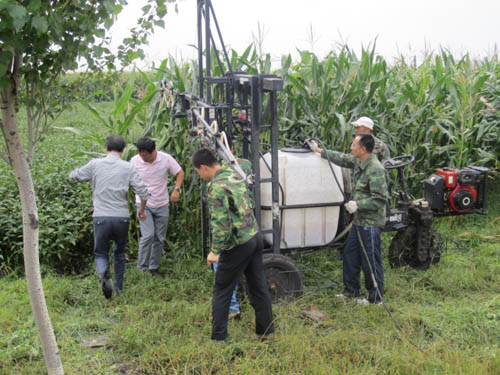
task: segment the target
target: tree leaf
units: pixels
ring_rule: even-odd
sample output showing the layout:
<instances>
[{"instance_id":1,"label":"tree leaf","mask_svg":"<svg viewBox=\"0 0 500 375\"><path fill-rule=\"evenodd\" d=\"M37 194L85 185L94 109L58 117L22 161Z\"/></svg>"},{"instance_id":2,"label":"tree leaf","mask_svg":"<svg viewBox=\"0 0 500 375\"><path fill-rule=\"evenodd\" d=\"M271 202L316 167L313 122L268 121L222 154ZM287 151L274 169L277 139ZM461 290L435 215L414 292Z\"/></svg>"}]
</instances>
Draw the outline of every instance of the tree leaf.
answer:
<instances>
[{"instance_id":1,"label":"tree leaf","mask_svg":"<svg viewBox=\"0 0 500 375\"><path fill-rule=\"evenodd\" d=\"M37 30L38 35L40 35L48 31L48 25L46 17L42 16L34 16L31 21L32 26Z\"/></svg>"}]
</instances>

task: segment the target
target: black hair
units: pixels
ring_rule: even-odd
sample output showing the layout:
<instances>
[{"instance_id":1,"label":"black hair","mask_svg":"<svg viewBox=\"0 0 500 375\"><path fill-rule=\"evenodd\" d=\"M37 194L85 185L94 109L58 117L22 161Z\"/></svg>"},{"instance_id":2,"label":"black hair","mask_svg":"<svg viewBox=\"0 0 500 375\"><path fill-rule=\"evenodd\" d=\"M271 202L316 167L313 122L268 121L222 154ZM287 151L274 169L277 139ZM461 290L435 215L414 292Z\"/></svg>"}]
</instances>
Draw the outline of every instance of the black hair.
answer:
<instances>
[{"instance_id":1,"label":"black hair","mask_svg":"<svg viewBox=\"0 0 500 375\"><path fill-rule=\"evenodd\" d=\"M138 151L147 151L148 153L152 153L155 149L155 142L154 140L147 137L142 137L137 140L136 145Z\"/></svg>"},{"instance_id":2,"label":"black hair","mask_svg":"<svg viewBox=\"0 0 500 375\"><path fill-rule=\"evenodd\" d=\"M121 152L125 149L126 143L123 137L119 135L109 135L106 139L106 147L108 151L114 151Z\"/></svg>"},{"instance_id":3,"label":"black hair","mask_svg":"<svg viewBox=\"0 0 500 375\"><path fill-rule=\"evenodd\" d=\"M375 143L374 139L372 135L363 133L364 134L358 135L359 139L359 145L360 147L364 147L368 153L372 153L374 148Z\"/></svg>"},{"instance_id":4,"label":"black hair","mask_svg":"<svg viewBox=\"0 0 500 375\"><path fill-rule=\"evenodd\" d=\"M194 167L198 169L201 165L205 165L209 167L214 167L214 166L219 164L219 163L216 157L213 153L213 152L208 149L204 148L203 148L196 151L192 158L192 163Z\"/></svg>"}]
</instances>

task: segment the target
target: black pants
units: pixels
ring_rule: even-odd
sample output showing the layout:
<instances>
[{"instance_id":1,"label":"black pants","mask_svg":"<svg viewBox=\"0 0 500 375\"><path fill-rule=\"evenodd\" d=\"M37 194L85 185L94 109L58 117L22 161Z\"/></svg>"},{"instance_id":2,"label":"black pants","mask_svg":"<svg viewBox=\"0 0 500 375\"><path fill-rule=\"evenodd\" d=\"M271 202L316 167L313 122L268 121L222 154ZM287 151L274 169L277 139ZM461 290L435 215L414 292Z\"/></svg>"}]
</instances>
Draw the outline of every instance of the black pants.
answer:
<instances>
[{"instance_id":1,"label":"black pants","mask_svg":"<svg viewBox=\"0 0 500 375\"><path fill-rule=\"evenodd\" d=\"M222 251L219 257L218 268L216 273L213 293L212 306L213 325L211 338L214 340L224 340L227 336L227 327L229 307L232 293L236 284L243 273L245 274L249 291L249 299L255 311L256 331L257 335L266 335L274 332L272 320L272 309L271 302L267 288L262 259L262 250L263 246L261 234L259 233L245 243L239 245L228 251Z\"/></svg>"}]
</instances>

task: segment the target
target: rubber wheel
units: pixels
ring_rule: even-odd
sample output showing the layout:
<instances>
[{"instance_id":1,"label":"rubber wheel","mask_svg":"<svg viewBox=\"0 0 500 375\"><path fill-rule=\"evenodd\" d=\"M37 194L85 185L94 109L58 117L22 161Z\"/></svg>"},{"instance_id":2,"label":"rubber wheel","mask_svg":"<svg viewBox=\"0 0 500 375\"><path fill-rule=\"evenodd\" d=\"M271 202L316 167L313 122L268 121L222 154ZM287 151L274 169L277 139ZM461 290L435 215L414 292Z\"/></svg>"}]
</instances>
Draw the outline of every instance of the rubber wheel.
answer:
<instances>
[{"instance_id":1,"label":"rubber wheel","mask_svg":"<svg viewBox=\"0 0 500 375\"><path fill-rule=\"evenodd\" d=\"M284 302L288 302L301 296L303 292L303 286L300 272L292 260L286 256L278 254L263 254L263 261L264 271L266 278L267 286L272 303ZM240 280L240 291L244 294L242 297L248 296L248 286L244 274Z\"/></svg>"},{"instance_id":2,"label":"rubber wheel","mask_svg":"<svg viewBox=\"0 0 500 375\"><path fill-rule=\"evenodd\" d=\"M282 301L290 301L301 296L303 292L303 286L300 272L293 261L287 256L276 254L264 254L263 258L263 262L267 283L268 289L272 302L275 303Z\"/></svg>"},{"instance_id":3,"label":"rubber wheel","mask_svg":"<svg viewBox=\"0 0 500 375\"><path fill-rule=\"evenodd\" d=\"M431 229L431 247L433 256L430 256L423 262L419 260L416 254L417 236L417 228L413 225L411 225L406 228L395 235L391 242L389 249L389 256L388 256L390 265L394 268L406 266L409 266L415 269L422 270L428 269L431 264L437 264L440 259L441 252L437 243L436 234Z\"/></svg>"}]
</instances>

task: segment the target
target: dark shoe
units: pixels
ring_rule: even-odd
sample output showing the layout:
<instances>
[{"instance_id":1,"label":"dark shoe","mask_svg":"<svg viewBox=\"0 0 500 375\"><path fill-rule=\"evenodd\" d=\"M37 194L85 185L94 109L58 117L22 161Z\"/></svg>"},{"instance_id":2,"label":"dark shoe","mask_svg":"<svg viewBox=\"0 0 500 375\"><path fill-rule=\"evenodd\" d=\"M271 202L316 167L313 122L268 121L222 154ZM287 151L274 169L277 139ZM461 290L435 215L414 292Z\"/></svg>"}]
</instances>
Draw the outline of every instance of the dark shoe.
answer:
<instances>
[{"instance_id":1,"label":"dark shoe","mask_svg":"<svg viewBox=\"0 0 500 375\"><path fill-rule=\"evenodd\" d=\"M261 342L269 341L273 341L275 336L275 333L273 332L270 333L261 335L257 335L257 336Z\"/></svg>"},{"instance_id":2,"label":"dark shoe","mask_svg":"<svg viewBox=\"0 0 500 375\"><path fill-rule=\"evenodd\" d=\"M107 268L103 274L101 280L101 285L103 293L106 299L110 299L112 297L113 289L112 283L110 279L109 268Z\"/></svg>"},{"instance_id":3,"label":"dark shoe","mask_svg":"<svg viewBox=\"0 0 500 375\"><path fill-rule=\"evenodd\" d=\"M157 269L150 269L149 272L153 277L157 277L159 278L163 277L163 274Z\"/></svg>"}]
</instances>

